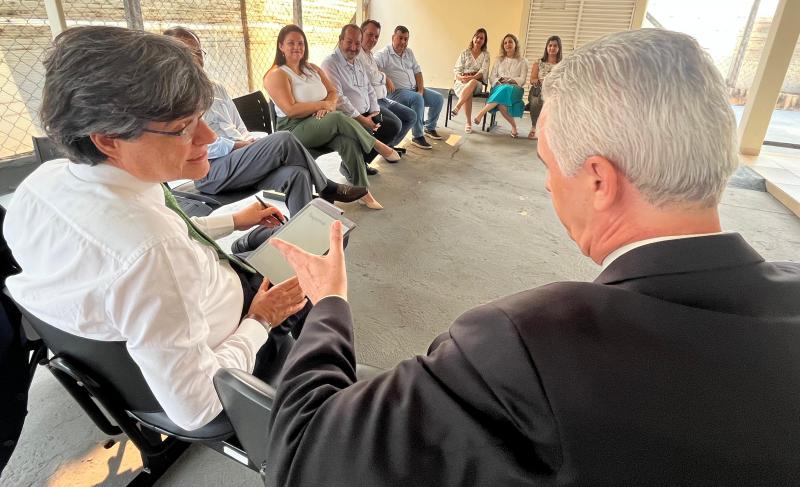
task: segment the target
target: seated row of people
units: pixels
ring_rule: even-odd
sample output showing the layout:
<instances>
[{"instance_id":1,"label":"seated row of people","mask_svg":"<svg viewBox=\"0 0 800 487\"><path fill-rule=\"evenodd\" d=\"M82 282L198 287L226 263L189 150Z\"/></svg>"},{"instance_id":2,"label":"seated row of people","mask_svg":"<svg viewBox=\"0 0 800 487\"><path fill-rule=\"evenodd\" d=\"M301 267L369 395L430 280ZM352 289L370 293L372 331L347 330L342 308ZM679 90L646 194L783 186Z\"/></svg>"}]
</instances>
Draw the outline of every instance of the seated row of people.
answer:
<instances>
[{"instance_id":1,"label":"seated row of people","mask_svg":"<svg viewBox=\"0 0 800 487\"><path fill-rule=\"evenodd\" d=\"M257 138L247 131L229 95L219 83L214 84L215 102L203 118L219 137L209 148L209 157L213 162L211 172L196 185L202 191L210 194L252 186L286 191L290 213L307 203L311 196L311 182L326 199L345 202L357 200L372 209L383 209L369 189L368 175L378 173L368 165L379 154L388 162L398 162L405 150L397 146L411 129L413 135L412 144L423 149L433 148L424 138L442 139L435 130L443 99L437 92L424 88L421 70L408 46L408 28L400 26L395 30L391 45L376 55L371 52L380 37L380 23L369 19L360 27L349 23L342 28L337 48L319 67L308 61L308 44L304 31L296 25L286 25L278 34L274 64L264 77L264 86L276 106L276 129L293 134L293 139L286 136ZM325 178L306 150L298 152L297 141L306 149L332 148L342 157L341 172L353 186L338 185ZM175 27L164 32L188 45L200 66L204 63L201 42L197 34L185 27ZM426 105L430 107L424 131L422 122Z\"/></svg>"},{"instance_id":2,"label":"seated row of people","mask_svg":"<svg viewBox=\"0 0 800 487\"><path fill-rule=\"evenodd\" d=\"M472 123L480 124L487 113L498 111L511 124L511 137L518 138L518 130L514 118L521 118L525 109L522 101L528 66L527 60L521 56L518 38L512 34L506 34L501 43L499 58L489 72L490 58L487 48L487 31L483 28L478 28L474 34L467 49L462 52L457 59L454 68L455 79L453 89L459 99L449 115L456 117L463 106L466 115L465 132L472 133ZM528 138L535 139L535 129L542 106L541 87L544 78L561 59L561 39L557 36L551 36L547 41L544 55L530 70L530 82L531 86L528 99L532 125ZM492 86L486 104L473 119L472 114L472 98L483 91L485 86Z\"/></svg>"},{"instance_id":3,"label":"seated row of people","mask_svg":"<svg viewBox=\"0 0 800 487\"><path fill-rule=\"evenodd\" d=\"M4 233L22 271L5 282L14 299L38 317L69 333L98 340L123 341L161 406L179 427L196 430L222 412L211 379L220 367L240 368L261 377L271 360L270 349L285 328L306 323L281 372L268 433L267 485L511 485L790 484L800 476L797 390L800 269L796 263L767 263L739 234L723 233L717 208L728 177L737 166L735 122L722 77L697 42L685 35L654 28L618 33L583 46L548 75L538 148L556 213L581 251L604 269L594 283L555 282L469 310L431 344L427 355L413 358L356 387L352 316L348 302L341 225L333 225L329 256L314 256L280 241L275 242L299 276L273 286L213 244L212 237L260 224L276 225L281 212L255 203L233 214L188 219L162 183L181 178L203 180L209 171L207 147L217 139L202 117L214 104L215 90L194 53L172 38L110 26L81 26L59 34L45 62L45 84L40 115L47 134L68 153L68 158L44 163L19 186L9 206ZM689 68L698 82L693 86L675 74ZM606 113L603 124L596 123L595 113Z\"/></svg>"}]
</instances>

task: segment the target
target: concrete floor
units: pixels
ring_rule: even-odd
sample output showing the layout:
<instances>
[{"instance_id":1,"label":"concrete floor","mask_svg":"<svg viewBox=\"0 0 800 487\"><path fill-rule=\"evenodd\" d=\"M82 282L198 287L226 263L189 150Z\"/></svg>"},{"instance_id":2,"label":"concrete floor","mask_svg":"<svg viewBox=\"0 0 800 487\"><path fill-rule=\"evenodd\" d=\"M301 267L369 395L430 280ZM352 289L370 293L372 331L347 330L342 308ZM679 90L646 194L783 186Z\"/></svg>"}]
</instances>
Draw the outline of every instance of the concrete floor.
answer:
<instances>
[{"instance_id":1,"label":"concrete floor","mask_svg":"<svg viewBox=\"0 0 800 487\"><path fill-rule=\"evenodd\" d=\"M592 280L599 269L581 255L565 234L552 209L544 186L544 168L535 156L535 142L524 139L511 139L503 126L491 134L477 132L465 137L458 122L443 131L450 140L435 143L432 152L412 148L400 164L375 163L381 172L372 178L374 194L387 209L375 212L356 204L344 205L348 216L359 223L347 249L350 295L355 321L358 360L384 367L425 351L430 341L464 310L493 298L557 280ZM124 485L140 467L135 450L127 441L105 450L107 440L48 373L40 369L31 390L30 412L19 446L0 483L4 486L31 486ZM768 260L800 260L800 220L765 192L728 188L720 209L725 230L741 232ZM204 447L193 446L158 484L164 486L259 486L258 475ZM522 122L519 133L526 134L529 126ZM328 171L335 169L336 161L325 163Z\"/></svg>"}]
</instances>

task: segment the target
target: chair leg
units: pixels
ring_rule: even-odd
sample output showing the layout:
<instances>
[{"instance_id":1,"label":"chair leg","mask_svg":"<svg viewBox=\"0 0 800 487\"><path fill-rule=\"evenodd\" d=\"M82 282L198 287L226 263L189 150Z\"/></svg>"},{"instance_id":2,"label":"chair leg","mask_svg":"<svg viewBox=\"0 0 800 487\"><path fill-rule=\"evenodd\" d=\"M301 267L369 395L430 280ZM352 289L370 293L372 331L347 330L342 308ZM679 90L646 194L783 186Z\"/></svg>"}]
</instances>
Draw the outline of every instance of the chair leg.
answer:
<instances>
[{"instance_id":1,"label":"chair leg","mask_svg":"<svg viewBox=\"0 0 800 487\"><path fill-rule=\"evenodd\" d=\"M191 444L172 438L165 441L171 443L165 451L158 455L151 455L141 454L143 465L143 471L136 476L128 485L128 487L152 487L186 450ZM147 432L157 436L159 435L153 432Z\"/></svg>"},{"instance_id":2,"label":"chair leg","mask_svg":"<svg viewBox=\"0 0 800 487\"><path fill-rule=\"evenodd\" d=\"M451 89L448 93L447 108L446 107L445 127L449 126L448 125L448 121L451 119L452 101L453 92Z\"/></svg>"}]
</instances>

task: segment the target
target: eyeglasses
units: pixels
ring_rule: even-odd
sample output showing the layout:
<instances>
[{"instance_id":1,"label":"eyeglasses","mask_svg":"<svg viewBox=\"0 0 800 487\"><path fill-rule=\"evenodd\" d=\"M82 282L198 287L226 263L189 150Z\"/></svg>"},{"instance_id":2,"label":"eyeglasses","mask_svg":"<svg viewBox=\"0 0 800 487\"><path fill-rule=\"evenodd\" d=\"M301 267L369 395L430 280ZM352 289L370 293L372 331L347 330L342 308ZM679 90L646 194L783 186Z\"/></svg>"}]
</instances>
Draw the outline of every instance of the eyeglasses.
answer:
<instances>
[{"instance_id":1,"label":"eyeglasses","mask_svg":"<svg viewBox=\"0 0 800 487\"><path fill-rule=\"evenodd\" d=\"M141 131L155 134L176 137L178 137L182 143L187 144L191 142L193 138L197 127L203 115L201 113L182 129L177 131L167 131L145 128Z\"/></svg>"}]
</instances>

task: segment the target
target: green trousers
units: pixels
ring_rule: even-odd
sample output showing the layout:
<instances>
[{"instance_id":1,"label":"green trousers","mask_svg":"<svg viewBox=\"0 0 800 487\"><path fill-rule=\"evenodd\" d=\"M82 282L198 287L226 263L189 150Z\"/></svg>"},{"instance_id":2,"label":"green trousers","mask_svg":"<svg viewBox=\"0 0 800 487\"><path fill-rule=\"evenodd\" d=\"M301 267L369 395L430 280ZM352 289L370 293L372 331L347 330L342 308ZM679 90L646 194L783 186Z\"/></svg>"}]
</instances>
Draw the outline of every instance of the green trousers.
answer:
<instances>
[{"instance_id":1,"label":"green trousers","mask_svg":"<svg viewBox=\"0 0 800 487\"><path fill-rule=\"evenodd\" d=\"M314 149L327 146L336 151L342 158L341 171L351 184L358 186L369 186L364 159L364 154L372 150L376 141L357 121L341 112L336 111L326 114L322 119L317 119L313 116L301 119L291 119L287 117L280 117L277 121L277 129L290 131L307 149Z\"/></svg>"}]
</instances>

